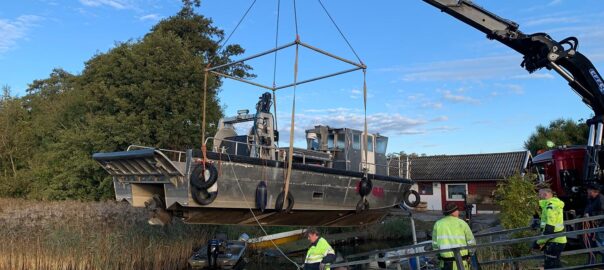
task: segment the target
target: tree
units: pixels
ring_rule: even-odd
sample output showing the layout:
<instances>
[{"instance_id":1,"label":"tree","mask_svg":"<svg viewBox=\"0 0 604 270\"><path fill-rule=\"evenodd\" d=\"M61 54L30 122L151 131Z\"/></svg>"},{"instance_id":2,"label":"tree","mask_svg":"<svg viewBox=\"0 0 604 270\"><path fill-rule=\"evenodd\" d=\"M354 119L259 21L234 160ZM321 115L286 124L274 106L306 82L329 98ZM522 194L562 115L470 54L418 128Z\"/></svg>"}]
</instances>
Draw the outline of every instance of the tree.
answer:
<instances>
[{"instance_id":1,"label":"tree","mask_svg":"<svg viewBox=\"0 0 604 270\"><path fill-rule=\"evenodd\" d=\"M541 125L537 126L536 130L524 144L525 149L530 150L534 156L538 150L545 150L554 146L560 146L583 145L586 143L588 132L588 126L580 121L576 122L570 119L565 120L563 119L558 119L551 122L547 127Z\"/></svg>"},{"instance_id":2,"label":"tree","mask_svg":"<svg viewBox=\"0 0 604 270\"><path fill-rule=\"evenodd\" d=\"M9 125L18 129L0 129L0 142L16 141L22 155L17 158L9 155L14 152L12 148L0 146L0 168L4 174L17 177L28 184L22 193L17 193L13 187L0 186L0 193L7 195L46 199L74 199L95 200L113 196L111 178L92 160L91 155L96 152L121 151L131 144L181 150L201 147L201 116L205 66L229 63L231 57L244 52L238 44L229 46L222 50L218 46L223 37L223 31L211 25L211 20L194 13L193 6L199 6L199 0L184 0L182 10L177 14L160 22L143 39L120 43L108 52L99 54L87 61L81 75L73 75L56 68L48 78L34 81L23 98L2 98L0 105L0 125ZM217 94L221 85L220 78L209 76L207 84L207 106L206 135L212 134L222 113ZM240 64L221 70L235 76L249 77L250 67ZM4 160L16 159L14 170Z\"/></svg>"}]
</instances>

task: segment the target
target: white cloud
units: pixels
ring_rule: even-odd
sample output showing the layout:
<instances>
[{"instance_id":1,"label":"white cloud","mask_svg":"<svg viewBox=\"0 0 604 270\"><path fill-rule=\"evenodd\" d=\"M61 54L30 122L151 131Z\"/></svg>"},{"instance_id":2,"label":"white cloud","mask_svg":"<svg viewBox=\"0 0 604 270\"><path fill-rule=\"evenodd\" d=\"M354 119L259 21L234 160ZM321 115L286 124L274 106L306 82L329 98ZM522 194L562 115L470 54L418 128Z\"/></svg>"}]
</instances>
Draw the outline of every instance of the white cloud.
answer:
<instances>
[{"instance_id":1,"label":"white cloud","mask_svg":"<svg viewBox=\"0 0 604 270\"><path fill-rule=\"evenodd\" d=\"M24 39L27 39L27 34L32 27L36 26L36 23L42 20L43 18L38 16L32 15L23 15L12 21L4 19L0 19L0 53L3 53L17 46L17 42Z\"/></svg>"},{"instance_id":2,"label":"white cloud","mask_svg":"<svg viewBox=\"0 0 604 270\"><path fill-rule=\"evenodd\" d=\"M503 79L522 74L523 70L518 67L523 58L519 55L499 55L479 58L463 59L425 63L419 63L413 67L409 68L394 67L379 69L383 72L392 72L401 73L401 80L406 81L448 81L452 80L463 81L468 80L499 79Z\"/></svg>"},{"instance_id":3,"label":"white cloud","mask_svg":"<svg viewBox=\"0 0 604 270\"><path fill-rule=\"evenodd\" d=\"M527 74L512 76L511 79L524 79L522 80L531 79L553 79L554 77L555 76L550 73L529 73L531 74Z\"/></svg>"},{"instance_id":4,"label":"white cloud","mask_svg":"<svg viewBox=\"0 0 604 270\"><path fill-rule=\"evenodd\" d=\"M126 9L130 7L129 4L122 0L79 0L82 5L93 7L108 6L117 9Z\"/></svg>"},{"instance_id":5,"label":"white cloud","mask_svg":"<svg viewBox=\"0 0 604 270\"><path fill-rule=\"evenodd\" d=\"M352 99L356 99L363 98L363 91L358 89L352 89L351 91L350 89L350 93L349 97ZM367 96L367 98L371 98L375 96L374 95L368 91Z\"/></svg>"},{"instance_id":6,"label":"white cloud","mask_svg":"<svg viewBox=\"0 0 604 270\"><path fill-rule=\"evenodd\" d=\"M498 88L507 90L507 92L518 95L522 95L526 92L524 92L524 88L520 85L514 84L505 84L497 83L493 85Z\"/></svg>"},{"instance_id":7,"label":"white cloud","mask_svg":"<svg viewBox=\"0 0 604 270\"><path fill-rule=\"evenodd\" d=\"M547 17L537 18L531 19L521 24L522 26L527 27L543 25L550 25L558 23L562 23L566 24L579 22L579 18L570 16L564 17L557 16L553 17Z\"/></svg>"},{"instance_id":8,"label":"white cloud","mask_svg":"<svg viewBox=\"0 0 604 270\"><path fill-rule=\"evenodd\" d=\"M426 102L422 104L423 109L424 108L441 109L443 106L444 105L440 102Z\"/></svg>"},{"instance_id":9,"label":"white cloud","mask_svg":"<svg viewBox=\"0 0 604 270\"><path fill-rule=\"evenodd\" d=\"M139 17L139 20L144 21L148 20L151 21L159 21L162 17L158 14L149 14Z\"/></svg>"},{"instance_id":10,"label":"white cloud","mask_svg":"<svg viewBox=\"0 0 604 270\"><path fill-rule=\"evenodd\" d=\"M442 93L444 99L450 101L457 103L459 103L480 104L479 100L468 96L460 95L453 94L450 90L443 90Z\"/></svg>"},{"instance_id":11,"label":"white cloud","mask_svg":"<svg viewBox=\"0 0 604 270\"><path fill-rule=\"evenodd\" d=\"M368 129L370 133L376 133L396 135L422 134L431 131L449 131L441 127L431 128L428 126L433 123L440 123L448 121L448 116L440 116L430 120L419 118L413 118L396 113L392 114L386 113L376 113L367 115ZM296 114L295 121L295 136L297 139L304 138L304 133L306 129L312 128L317 125L326 125L337 128L350 128L360 130L364 130L364 114L359 111L354 111L342 108L335 108L337 109L306 110L302 113ZM289 137L290 121L290 117L279 117L279 129L281 138L285 139Z\"/></svg>"}]
</instances>

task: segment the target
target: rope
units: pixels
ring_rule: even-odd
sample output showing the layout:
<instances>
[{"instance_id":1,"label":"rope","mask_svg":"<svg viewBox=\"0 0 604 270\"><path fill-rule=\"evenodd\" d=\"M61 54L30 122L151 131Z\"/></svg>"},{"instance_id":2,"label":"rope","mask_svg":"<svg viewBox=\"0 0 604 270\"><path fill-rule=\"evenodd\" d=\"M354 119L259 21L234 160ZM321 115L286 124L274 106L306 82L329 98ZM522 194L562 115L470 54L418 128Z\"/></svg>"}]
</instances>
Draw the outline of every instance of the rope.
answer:
<instances>
[{"instance_id":1,"label":"rope","mask_svg":"<svg viewBox=\"0 0 604 270\"><path fill-rule=\"evenodd\" d=\"M362 63L362 61L350 43L337 24L323 4L321 0L318 0L318 1L325 12L336 28L339 32L340 34L354 54L359 62Z\"/></svg>"},{"instance_id":2,"label":"rope","mask_svg":"<svg viewBox=\"0 0 604 270\"><path fill-rule=\"evenodd\" d=\"M226 39L224 40L220 46L219 46L217 51L221 51L221 50L224 46L232 36L238 28L245 18L252 8L256 2L258 0L254 0L247 10L246 11L236 26Z\"/></svg>"},{"instance_id":3,"label":"rope","mask_svg":"<svg viewBox=\"0 0 604 270\"><path fill-rule=\"evenodd\" d=\"M363 80L364 110L364 139L365 147L364 151L365 159L366 166L368 167L368 137L367 116L367 96L366 75L366 69L363 69ZM366 176L368 169L367 167L365 170L365 176Z\"/></svg>"},{"instance_id":4,"label":"rope","mask_svg":"<svg viewBox=\"0 0 604 270\"><path fill-rule=\"evenodd\" d=\"M297 15L296 0L293 0L294 15L295 29L296 37L300 36L299 35L298 30L298 22Z\"/></svg>"},{"instance_id":5,"label":"rope","mask_svg":"<svg viewBox=\"0 0 604 270\"><path fill-rule=\"evenodd\" d=\"M278 0L277 3L277 20L276 25L275 44L275 48L279 47L278 46L279 27L280 17L280 0ZM273 95L274 115L273 121L274 125L274 129L278 131L277 112L277 104L276 90L273 90ZM276 83L277 63L277 57L278 51L276 50L275 49L274 58L273 82L273 89L276 87ZM279 142L277 139L277 147L279 147Z\"/></svg>"},{"instance_id":6,"label":"rope","mask_svg":"<svg viewBox=\"0 0 604 270\"><path fill-rule=\"evenodd\" d=\"M277 12L276 25L275 44L275 49L278 47L279 26L280 16L280 0L278 0L277 3ZM277 62L277 56L278 52L276 49L274 53L274 59L273 78L273 88L277 87L276 86L276 78L277 66L276 68Z\"/></svg>"},{"instance_id":7,"label":"rope","mask_svg":"<svg viewBox=\"0 0 604 270\"><path fill-rule=\"evenodd\" d=\"M584 245L587 249L591 248L592 239L595 238L595 233L591 234L587 233L583 235L583 241ZM592 252L590 250L589 255L589 263L594 262L597 260L596 255ZM583 227L583 229L590 229L591 227L591 222L587 221L586 221L582 223Z\"/></svg>"},{"instance_id":8,"label":"rope","mask_svg":"<svg viewBox=\"0 0 604 270\"><path fill-rule=\"evenodd\" d=\"M295 126L295 118L296 96L297 78L298 70L299 48L299 44L296 44L295 56L294 71L293 97L292 112L289 139L289 143L288 164L286 178L285 182L283 204L285 207L287 199L289 190L289 186L291 178L293 157L294 130Z\"/></svg>"},{"instance_id":9,"label":"rope","mask_svg":"<svg viewBox=\"0 0 604 270\"><path fill-rule=\"evenodd\" d=\"M258 219L250 205L244 192L241 186L233 165L229 154L225 153L227 156L231 165L231 169L234 177L237 183L239 189L242 195L246 205L247 206L254 219L265 235L266 236L268 236L268 234ZM301 269L300 265L287 256L274 242L272 239L269 239L273 245L281 254L284 257L290 262L296 266L296 269Z\"/></svg>"},{"instance_id":10,"label":"rope","mask_svg":"<svg viewBox=\"0 0 604 270\"><path fill-rule=\"evenodd\" d=\"M207 148L205 142L205 136L206 118L206 114L207 86L208 76L209 70L208 72L209 63L208 63L204 73L204 79L203 100L202 121L202 134L201 148L203 160L202 160L204 171L205 169L205 165L207 158L206 154Z\"/></svg>"}]
</instances>

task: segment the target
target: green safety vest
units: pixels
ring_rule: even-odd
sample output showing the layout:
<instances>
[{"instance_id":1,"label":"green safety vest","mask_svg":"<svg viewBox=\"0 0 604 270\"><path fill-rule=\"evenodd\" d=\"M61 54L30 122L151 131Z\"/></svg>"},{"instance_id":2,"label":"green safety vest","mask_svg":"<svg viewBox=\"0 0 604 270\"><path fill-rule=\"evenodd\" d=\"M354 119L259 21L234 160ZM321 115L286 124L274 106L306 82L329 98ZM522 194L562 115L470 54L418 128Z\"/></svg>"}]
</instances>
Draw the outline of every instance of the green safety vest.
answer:
<instances>
[{"instance_id":1,"label":"green safety vest","mask_svg":"<svg viewBox=\"0 0 604 270\"><path fill-rule=\"evenodd\" d=\"M546 200L540 200L539 203L542 211L540 216L541 222L540 226L543 233L544 230L546 225L554 226L554 233L558 233L564 231L565 227L563 223L563 214L564 202L556 197L551 198ZM537 241L537 244L543 245L548 242L559 243L563 244L568 242L566 236L562 236L551 239L541 239Z\"/></svg>"},{"instance_id":2,"label":"green safety vest","mask_svg":"<svg viewBox=\"0 0 604 270\"><path fill-rule=\"evenodd\" d=\"M444 249L467 246L477 244L471 230L466 222L454 216L447 216L435 222L432 235L432 245L434 250L439 249ZM440 253L440 257L445 258L454 258L454 251L447 251ZM460 249L460 256L466 256L470 254L467 249Z\"/></svg>"},{"instance_id":3,"label":"green safety vest","mask_svg":"<svg viewBox=\"0 0 604 270\"><path fill-rule=\"evenodd\" d=\"M307 264L320 263L323 259L323 258L329 254L335 254L335 251L333 249L325 239L321 237L317 241L316 245L311 245L311 246L308 250L307 255L305 260L305 264ZM328 266L324 269L329 270Z\"/></svg>"}]
</instances>

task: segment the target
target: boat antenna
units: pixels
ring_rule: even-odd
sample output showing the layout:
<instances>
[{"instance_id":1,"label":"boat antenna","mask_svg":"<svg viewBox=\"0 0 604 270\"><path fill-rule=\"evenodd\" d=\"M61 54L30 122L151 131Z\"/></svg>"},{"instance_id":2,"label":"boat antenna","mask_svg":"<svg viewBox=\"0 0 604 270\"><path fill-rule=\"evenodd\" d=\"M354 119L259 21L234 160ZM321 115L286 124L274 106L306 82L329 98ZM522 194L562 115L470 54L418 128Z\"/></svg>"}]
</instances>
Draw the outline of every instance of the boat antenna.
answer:
<instances>
[{"instance_id":1,"label":"boat antenna","mask_svg":"<svg viewBox=\"0 0 604 270\"><path fill-rule=\"evenodd\" d=\"M278 44L279 31L280 13L280 0L277 0L277 13L276 20L275 43L274 60L273 77L273 90L272 88L273 98L274 115L273 119L274 125L274 129L278 131L278 123L277 108L276 85L277 64ZM276 141L277 147L278 149L279 147L279 140Z\"/></svg>"}]
</instances>

